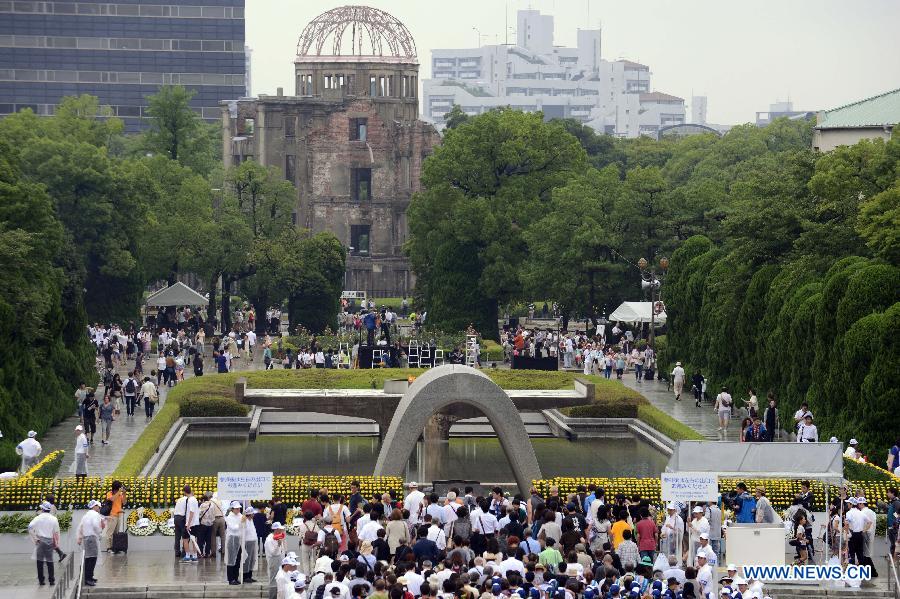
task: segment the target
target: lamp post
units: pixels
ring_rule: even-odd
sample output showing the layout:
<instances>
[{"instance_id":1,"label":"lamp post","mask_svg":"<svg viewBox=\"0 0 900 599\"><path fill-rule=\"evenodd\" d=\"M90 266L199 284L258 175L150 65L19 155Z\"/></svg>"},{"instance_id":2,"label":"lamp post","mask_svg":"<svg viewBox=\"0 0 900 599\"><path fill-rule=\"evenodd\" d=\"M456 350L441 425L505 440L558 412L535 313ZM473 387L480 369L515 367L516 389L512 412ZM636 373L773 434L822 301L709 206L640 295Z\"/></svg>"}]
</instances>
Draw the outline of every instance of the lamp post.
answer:
<instances>
[{"instance_id":1,"label":"lamp post","mask_svg":"<svg viewBox=\"0 0 900 599\"><path fill-rule=\"evenodd\" d=\"M650 264L644 257L638 261L638 265L641 271L642 282L641 283L642 289L649 290L651 303L651 319L649 337L649 346L655 351L654 340L655 342L655 319L657 299L660 295L661 282L656 273L655 266ZM669 265L669 260L665 257L661 257L658 262L661 271L660 276L663 277ZM646 269L650 267L649 271Z\"/></svg>"}]
</instances>

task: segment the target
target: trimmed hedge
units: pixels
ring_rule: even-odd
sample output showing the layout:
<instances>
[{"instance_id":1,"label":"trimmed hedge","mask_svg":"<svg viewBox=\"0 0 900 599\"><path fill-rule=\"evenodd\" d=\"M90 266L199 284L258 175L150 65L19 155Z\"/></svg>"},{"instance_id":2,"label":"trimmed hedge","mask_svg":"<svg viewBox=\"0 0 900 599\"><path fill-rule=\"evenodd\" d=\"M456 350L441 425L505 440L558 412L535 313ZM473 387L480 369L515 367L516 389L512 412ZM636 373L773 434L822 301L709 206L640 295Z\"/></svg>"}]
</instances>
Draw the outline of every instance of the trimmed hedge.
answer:
<instances>
[{"instance_id":1,"label":"trimmed hedge","mask_svg":"<svg viewBox=\"0 0 900 599\"><path fill-rule=\"evenodd\" d=\"M685 440L702 440L706 438L690 427L676 420L668 414L649 404L641 404L638 408L638 418L662 434L667 436L674 441Z\"/></svg>"},{"instance_id":2,"label":"trimmed hedge","mask_svg":"<svg viewBox=\"0 0 900 599\"><path fill-rule=\"evenodd\" d=\"M220 397L187 397L181 402L180 411L180 417L242 417L247 415L249 407L232 399Z\"/></svg>"}]
</instances>

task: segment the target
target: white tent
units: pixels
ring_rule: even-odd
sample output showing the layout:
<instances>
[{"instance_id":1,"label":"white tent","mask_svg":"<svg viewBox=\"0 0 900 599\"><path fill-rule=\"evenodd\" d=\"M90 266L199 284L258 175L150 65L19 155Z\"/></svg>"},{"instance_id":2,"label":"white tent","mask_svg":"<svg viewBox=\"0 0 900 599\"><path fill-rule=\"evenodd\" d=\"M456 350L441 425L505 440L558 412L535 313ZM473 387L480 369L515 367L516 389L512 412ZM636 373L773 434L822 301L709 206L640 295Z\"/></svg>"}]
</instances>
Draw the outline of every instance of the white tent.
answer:
<instances>
[{"instance_id":1,"label":"white tent","mask_svg":"<svg viewBox=\"0 0 900 599\"><path fill-rule=\"evenodd\" d=\"M614 322L634 322L647 323L651 322L652 302L633 302L625 301L609 316L609 321ZM654 316L654 322L660 324L664 324L666 320L666 313L662 312Z\"/></svg>"},{"instance_id":2,"label":"white tent","mask_svg":"<svg viewBox=\"0 0 900 599\"><path fill-rule=\"evenodd\" d=\"M208 299L181 282L177 282L172 285L154 293L149 296L146 301L146 305L151 306L198 306L208 304Z\"/></svg>"}]
</instances>

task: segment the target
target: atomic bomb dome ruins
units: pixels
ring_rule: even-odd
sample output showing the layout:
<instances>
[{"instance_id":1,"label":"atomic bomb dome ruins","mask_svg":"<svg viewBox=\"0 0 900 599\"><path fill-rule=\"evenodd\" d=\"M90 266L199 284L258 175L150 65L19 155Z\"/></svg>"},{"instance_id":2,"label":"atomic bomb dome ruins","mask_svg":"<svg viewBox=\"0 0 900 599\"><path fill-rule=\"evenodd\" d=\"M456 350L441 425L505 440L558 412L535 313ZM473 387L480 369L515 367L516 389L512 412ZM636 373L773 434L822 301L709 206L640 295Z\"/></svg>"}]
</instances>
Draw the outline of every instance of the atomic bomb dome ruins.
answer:
<instances>
[{"instance_id":1,"label":"atomic bomb dome ruins","mask_svg":"<svg viewBox=\"0 0 900 599\"><path fill-rule=\"evenodd\" d=\"M422 163L439 139L433 127L419 120L418 76L419 67L414 40L405 25L388 13L365 6L344 6L327 11L311 21L301 33L296 50L294 95L285 95L280 87L275 94L222 103L224 167L235 166L248 159L279 168L297 189L294 224L315 231L331 231L349 250L344 288L393 297L409 295L414 283L409 263L401 250L407 236L406 211L413 193L418 190Z\"/></svg>"}]
</instances>

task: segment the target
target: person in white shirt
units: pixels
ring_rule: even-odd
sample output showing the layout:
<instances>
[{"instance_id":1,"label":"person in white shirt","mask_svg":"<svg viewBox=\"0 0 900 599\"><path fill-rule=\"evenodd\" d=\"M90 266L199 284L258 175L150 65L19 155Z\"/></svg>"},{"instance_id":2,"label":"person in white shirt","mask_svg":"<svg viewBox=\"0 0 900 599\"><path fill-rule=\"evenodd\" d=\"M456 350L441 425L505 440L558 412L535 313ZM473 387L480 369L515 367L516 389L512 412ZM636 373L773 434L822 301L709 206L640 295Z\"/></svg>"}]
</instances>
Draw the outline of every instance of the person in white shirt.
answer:
<instances>
[{"instance_id":1,"label":"person in white shirt","mask_svg":"<svg viewBox=\"0 0 900 599\"><path fill-rule=\"evenodd\" d=\"M280 562L280 569L274 578L276 589L276 599L290 599L293 588L293 583L291 580L291 573L296 571L297 565L297 561L289 556L285 556Z\"/></svg>"},{"instance_id":2,"label":"person in white shirt","mask_svg":"<svg viewBox=\"0 0 900 599\"><path fill-rule=\"evenodd\" d=\"M812 415L808 408L808 404L804 402L801 405L800 409L797 410L794 415L795 425L795 429L799 427L803 422L807 415L813 416Z\"/></svg>"},{"instance_id":3,"label":"person in white shirt","mask_svg":"<svg viewBox=\"0 0 900 599\"><path fill-rule=\"evenodd\" d=\"M245 518L241 514L242 504L238 501L231 501L229 512L225 518L226 530L225 555L226 572L229 585L240 585L239 577L243 560L246 556L242 550L244 542L245 529L248 525ZM252 523L248 526L252 527Z\"/></svg>"},{"instance_id":4,"label":"person in white shirt","mask_svg":"<svg viewBox=\"0 0 900 599\"><path fill-rule=\"evenodd\" d=\"M246 333L247 349L248 356L250 361L253 361L254 348L257 343L257 336L254 330L251 329Z\"/></svg>"},{"instance_id":5,"label":"person in white shirt","mask_svg":"<svg viewBox=\"0 0 900 599\"><path fill-rule=\"evenodd\" d=\"M701 533L698 538L698 546L696 551L697 557L702 555L706 557L706 563L715 568L717 565L717 557L709 541L709 533Z\"/></svg>"},{"instance_id":6,"label":"person in white shirt","mask_svg":"<svg viewBox=\"0 0 900 599\"><path fill-rule=\"evenodd\" d=\"M817 427L812 422L812 415L808 413L805 417L803 422L799 425L797 437L797 442L818 442L818 436Z\"/></svg>"},{"instance_id":7,"label":"person in white shirt","mask_svg":"<svg viewBox=\"0 0 900 599\"><path fill-rule=\"evenodd\" d=\"M152 418L156 404L159 397L157 385L153 383L149 377L145 377L140 389L140 399L144 404L145 414L147 419Z\"/></svg>"},{"instance_id":8,"label":"person in white shirt","mask_svg":"<svg viewBox=\"0 0 900 599\"><path fill-rule=\"evenodd\" d=\"M183 555L182 562L195 562L199 559L191 541L191 536L196 537L199 532L199 505L188 484L183 487L183 496L177 500L173 512L175 519L177 544L175 552Z\"/></svg>"},{"instance_id":9,"label":"person in white shirt","mask_svg":"<svg viewBox=\"0 0 900 599\"><path fill-rule=\"evenodd\" d=\"M446 540L446 536L443 530L437 522L430 518L430 515L426 515L426 524L428 524L427 537L429 540L434 541L437 546L438 550L442 551L446 549L447 544Z\"/></svg>"},{"instance_id":10,"label":"person in white shirt","mask_svg":"<svg viewBox=\"0 0 900 599\"><path fill-rule=\"evenodd\" d=\"M707 563L706 554L697 554L697 561L698 565L697 570L697 580L700 587L702 597L718 597L717 590L717 585L712 567Z\"/></svg>"},{"instance_id":11,"label":"person in white shirt","mask_svg":"<svg viewBox=\"0 0 900 599\"><path fill-rule=\"evenodd\" d=\"M89 442L87 436L84 434L82 425L77 425L75 428L76 439L75 446L75 474L76 478L83 478L87 477L87 461L90 457L89 450Z\"/></svg>"},{"instance_id":12,"label":"person in white shirt","mask_svg":"<svg viewBox=\"0 0 900 599\"><path fill-rule=\"evenodd\" d=\"M379 521L382 515L381 515L379 510L374 510L379 513L377 518L373 520L371 518L371 511L367 522L361 526L359 521L357 522L358 538L361 541L365 541L374 542L378 537L378 531L383 529L383 524Z\"/></svg>"},{"instance_id":13,"label":"person in white shirt","mask_svg":"<svg viewBox=\"0 0 900 599\"><path fill-rule=\"evenodd\" d=\"M432 522L436 522L440 526L442 523L443 508L439 503L438 497L436 493L433 493L426 497L426 507L423 516L423 522L426 516L430 516Z\"/></svg>"},{"instance_id":14,"label":"person in white shirt","mask_svg":"<svg viewBox=\"0 0 900 599\"><path fill-rule=\"evenodd\" d=\"M855 460L859 460L858 444L857 440L854 438L849 441L848 446L844 452L844 456L850 459Z\"/></svg>"},{"instance_id":15,"label":"person in white shirt","mask_svg":"<svg viewBox=\"0 0 900 599\"><path fill-rule=\"evenodd\" d=\"M857 499L858 510L862 513L866 521L864 531L863 554L871 568L873 577L878 576L872 557L875 542L876 532L876 516L875 512L867 507L866 497L860 496Z\"/></svg>"},{"instance_id":16,"label":"person in white shirt","mask_svg":"<svg viewBox=\"0 0 900 599\"><path fill-rule=\"evenodd\" d=\"M264 542L264 551L268 570L269 592L269 599L276 599L277 595L277 585L276 578L283 559L286 553L285 530L283 525L279 522L273 522L271 526L271 532L266 538Z\"/></svg>"},{"instance_id":17,"label":"person in white shirt","mask_svg":"<svg viewBox=\"0 0 900 599\"><path fill-rule=\"evenodd\" d=\"M523 562L515 557L515 555L509 555L506 559L499 563L497 567L504 577L506 577L508 573L512 571L517 572L524 578L526 570Z\"/></svg>"},{"instance_id":18,"label":"person in white shirt","mask_svg":"<svg viewBox=\"0 0 900 599\"><path fill-rule=\"evenodd\" d=\"M662 577L664 581L674 577L678 582L679 585L683 585L686 579L685 572L683 569L678 566L677 562L681 557L679 552L678 559L673 555L668 555L668 562L669 568L664 571Z\"/></svg>"},{"instance_id":19,"label":"person in white shirt","mask_svg":"<svg viewBox=\"0 0 900 599\"><path fill-rule=\"evenodd\" d=\"M680 361L679 360L671 373L676 401L680 401L685 378L685 372Z\"/></svg>"},{"instance_id":20,"label":"person in white shirt","mask_svg":"<svg viewBox=\"0 0 900 599\"><path fill-rule=\"evenodd\" d=\"M731 410L733 403L733 399L725 386L722 386L720 392L717 396L715 402L715 409L717 410L719 421L719 431L727 430L731 415Z\"/></svg>"},{"instance_id":21,"label":"person in white shirt","mask_svg":"<svg viewBox=\"0 0 900 599\"><path fill-rule=\"evenodd\" d=\"M44 571L45 564L47 569L47 577L50 585L55 585L55 578L53 560L54 551L59 546L60 532L59 522L56 517L51 514L52 505L46 501L41 504L41 512L28 524L28 533L35 546L35 558L37 562L37 569L38 581L41 586L45 586Z\"/></svg>"},{"instance_id":22,"label":"person in white shirt","mask_svg":"<svg viewBox=\"0 0 900 599\"><path fill-rule=\"evenodd\" d=\"M97 581L94 577L94 572L99 553L99 540L105 525L104 518L99 514L100 502L92 499L88 504L88 510L80 521L75 542L83 548L84 554L84 580L86 586L95 586Z\"/></svg>"},{"instance_id":23,"label":"person in white shirt","mask_svg":"<svg viewBox=\"0 0 900 599\"><path fill-rule=\"evenodd\" d=\"M327 599L350 599L350 589L342 582L335 580L325 585L325 591L323 597Z\"/></svg>"},{"instance_id":24,"label":"person in white shirt","mask_svg":"<svg viewBox=\"0 0 900 599\"><path fill-rule=\"evenodd\" d=\"M675 566L681 566L682 556L683 537L685 529L684 522L678 511L676 504L670 502L667 506L667 515L660 531L660 550L670 557L670 565ZM675 560L673 564L672 559Z\"/></svg>"},{"instance_id":25,"label":"person in white shirt","mask_svg":"<svg viewBox=\"0 0 900 599\"><path fill-rule=\"evenodd\" d=\"M418 490L418 484L414 481L407 484L410 491L404 500L403 506L409 510L409 524L415 524L422 522L424 514L424 493Z\"/></svg>"},{"instance_id":26,"label":"person in white shirt","mask_svg":"<svg viewBox=\"0 0 900 599\"><path fill-rule=\"evenodd\" d=\"M695 506L692 512L692 519L690 523L690 550L689 563L695 563L696 549L699 547L700 535L705 534L708 536L710 528L709 523L705 515L705 510L699 506Z\"/></svg>"},{"instance_id":27,"label":"person in white shirt","mask_svg":"<svg viewBox=\"0 0 900 599\"><path fill-rule=\"evenodd\" d=\"M22 460L21 465L21 473L24 474L33 466L38 463L38 459L42 451L41 445L36 439L37 433L31 429L27 434L27 438L17 445L16 449L16 453L21 456Z\"/></svg>"},{"instance_id":28,"label":"person in white shirt","mask_svg":"<svg viewBox=\"0 0 900 599\"><path fill-rule=\"evenodd\" d=\"M292 581L294 585L294 592L290 595L289 599L306 599L307 595L306 590L306 576L301 572L296 572L296 579Z\"/></svg>"},{"instance_id":29,"label":"person in white shirt","mask_svg":"<svg viewBox=\"0 0 900 599\"><path fill-rule=\"evenodd\" d=\"M243 583L253 583L257 582L252 576L257 564L258 552L258 541L256 529L253 523L253 515L257 512L254 508L248 506L244 511L245 524L244 527L244 538L243 549L245 556L243 564Z\"/></svg>"}]
</instances>

